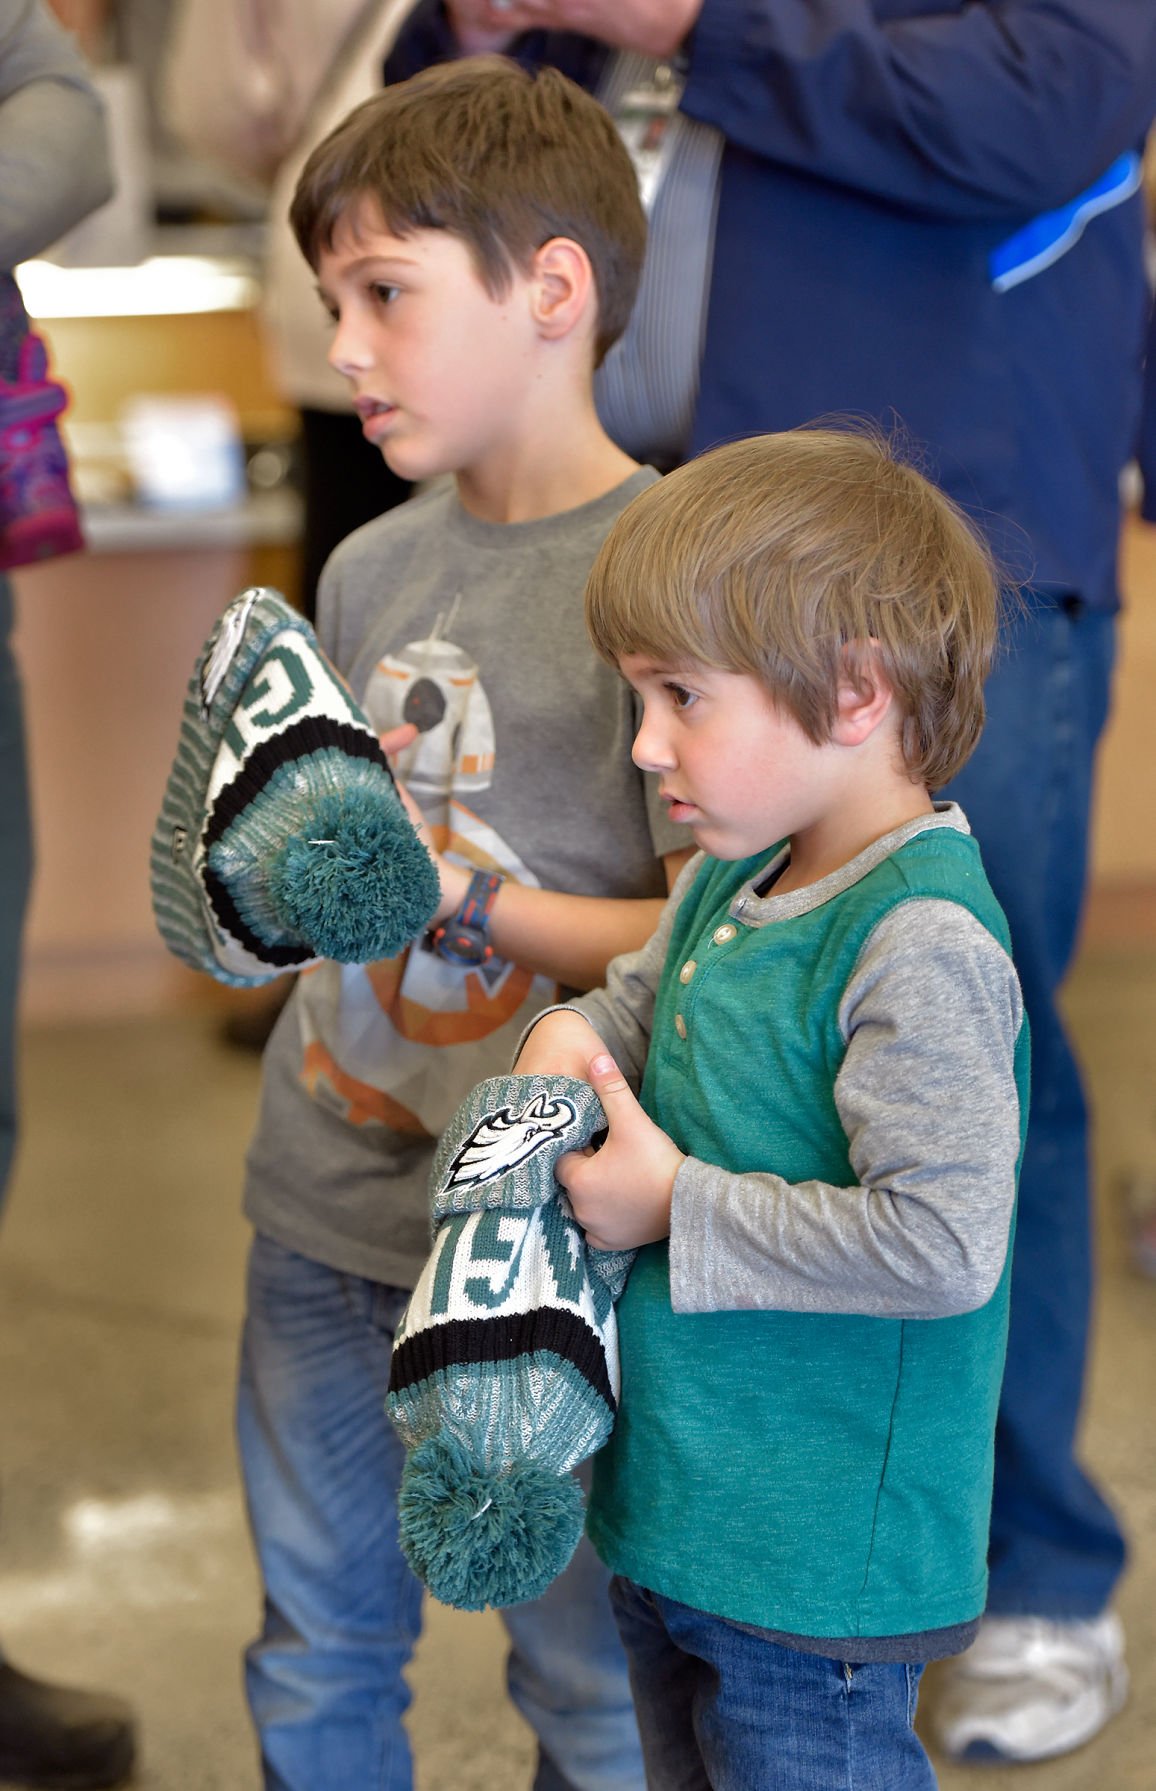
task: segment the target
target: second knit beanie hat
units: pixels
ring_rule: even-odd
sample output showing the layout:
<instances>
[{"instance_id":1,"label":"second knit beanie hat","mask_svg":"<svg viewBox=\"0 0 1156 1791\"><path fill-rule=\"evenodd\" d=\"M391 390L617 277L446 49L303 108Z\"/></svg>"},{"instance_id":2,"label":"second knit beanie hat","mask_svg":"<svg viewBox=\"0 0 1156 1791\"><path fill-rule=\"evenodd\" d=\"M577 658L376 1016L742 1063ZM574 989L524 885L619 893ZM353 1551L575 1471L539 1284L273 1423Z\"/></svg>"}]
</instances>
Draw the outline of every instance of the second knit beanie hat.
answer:
<instances>
[{"instance_id":1,"label":"second knit beanie hat","mask_svg":"<svg viewBox=\"0 0 1156 1791\"><path fill-rule=\"evenodd\" d=\"M619 1387L615 1300L625 1282L633 1253L591 1251L552 1172L560 1154L584 1148L606 1125L602 1105L588 1084L562 1077L511 1076L486 1080L463 1102L440 1143L430 1180L436 1241L395 1338L387 1409L408 1451L399 1503L401 1544L416 1573L441 1601L468 1610L536 1598L567 1564L583 1531L583 1496L571 1470L603 1444L615 1420Z\"/></svg>"},{"instance_id":2,"label":"second knit beanie hat","mask_svg":"<svg viewBox=\"0 0 1156 1791\"><path fill-rule=\"evenodd\" d=\"M362 964L393 956L422 932L440 899L438 874L400 800L388 762L365 715L323 653L307 620L270 588L252 588L232 602L209 636L188 686L178 746L152 842L151 879L154 913L165 943L184 961L230 985L254 985L321 958Z\"/></svg>"}]
</instances>

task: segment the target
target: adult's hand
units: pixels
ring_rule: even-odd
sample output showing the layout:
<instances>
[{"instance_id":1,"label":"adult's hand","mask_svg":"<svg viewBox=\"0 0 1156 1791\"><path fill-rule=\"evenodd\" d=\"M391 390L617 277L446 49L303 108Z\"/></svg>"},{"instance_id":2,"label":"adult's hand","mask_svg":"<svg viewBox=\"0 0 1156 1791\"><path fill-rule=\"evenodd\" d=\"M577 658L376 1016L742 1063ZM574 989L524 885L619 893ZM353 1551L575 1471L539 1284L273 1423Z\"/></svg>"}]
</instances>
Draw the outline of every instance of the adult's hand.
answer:
<instances>
[{"instance_id":1,"label":"adult's hand","mask_svg":"<svg viewBox=\"0 0 1156 1791\"><path fill-rule=\"evenodd\" d=\"M447 14L462 54L467 55L505 52L521 27L512 27L505 12L492 4L492 0L445 0Z\"/></svg>"},{"instance_id":2,"label":"adult's hand","mask_svg":"<svg viewBox=\"0 0 1156 1791\"><path fill-rule=\"evenodd\" d=\"M602 40L617 48L633 50L655 57L673 55L690 32L702 8L703 0L510 0L508 5L496 0L447 0L452 18L466 20L471 31L499 35L505 26L508 37L523 31L540 28L571 31ZM489 43L490 49L503 46Z\"/></svg>"}]
</instances>

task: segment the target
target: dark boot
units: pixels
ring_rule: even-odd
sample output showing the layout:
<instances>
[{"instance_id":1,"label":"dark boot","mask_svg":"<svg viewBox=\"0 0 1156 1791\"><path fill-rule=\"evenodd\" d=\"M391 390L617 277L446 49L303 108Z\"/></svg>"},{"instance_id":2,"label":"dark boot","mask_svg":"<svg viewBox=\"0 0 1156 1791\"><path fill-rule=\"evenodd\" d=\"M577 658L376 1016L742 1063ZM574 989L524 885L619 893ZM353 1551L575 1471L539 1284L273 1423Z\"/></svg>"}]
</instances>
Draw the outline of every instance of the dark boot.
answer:
<instances>
[{"instance_id":1,"label":"dark boot","mask_svg":"<svg viewBox=\"0 0 1156 1791\"><path fill-rule=\"evenodd\" d=\"M124 1784L132 1770L135 1752L134 1722L129 1706L117 1697L54 1685L27 1676L6 1662L0 1661L0 1783L51 1791L90 1791Z\"/></svg>"}]
</instances>

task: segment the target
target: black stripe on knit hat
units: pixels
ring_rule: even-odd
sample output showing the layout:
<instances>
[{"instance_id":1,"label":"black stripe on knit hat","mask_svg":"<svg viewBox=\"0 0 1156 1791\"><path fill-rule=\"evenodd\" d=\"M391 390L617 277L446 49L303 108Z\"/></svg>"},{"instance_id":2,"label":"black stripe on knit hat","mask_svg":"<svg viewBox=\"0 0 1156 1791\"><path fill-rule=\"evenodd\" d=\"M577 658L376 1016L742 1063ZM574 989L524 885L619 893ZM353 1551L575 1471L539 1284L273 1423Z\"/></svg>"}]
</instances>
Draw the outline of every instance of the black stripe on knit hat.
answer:
<instances>
[{"instance_id":1,"label":"black stripe on knit hat","mask_svg":"<svg viewBox=\"0 0 1156 1791\"><path fill-rule=\"evenodd\" d=\"M318 751L336 749L348 757L361 759L379 766L393 780L393 773L377 740L363 728L321 715L306 717L258 744L242 761L236 775L218 794L204 831L203 844L206 853L250 803L259 797L268 782L286 763L304 758Z\"/></svg>"},{"instance_id":2,"label":"black stripe on knit hat","mask_svg":"<svg viewBox=\"0 0 1156 1791\"><path fill-rule=\"evenodd\" d=\"M206 860L202 867L201 880L208 901L218 925L235 939L243 948L269 965L285 971L313 961L315 954L311 947L298 945L272 945L252 931L242 917L228 887Z\"/></svg>"},{"instance_id":3,"label":"black stripe on knit hat","mask_svg":"<svg viewBox=\"0 0 1156 1791\"><path fill-rule=\"evenodd\" d=\"M457 1319L425 1327L404 1338L392 1351L389 1394L401 1394L437 1373L465 1366L481 1366L547 1351L572 1365L614 1415L618 1406L608 1378L604 1344L583 1318L563 1308L539 1307L526 1313L486 1318Z\"/></svg>"}]
</instances>

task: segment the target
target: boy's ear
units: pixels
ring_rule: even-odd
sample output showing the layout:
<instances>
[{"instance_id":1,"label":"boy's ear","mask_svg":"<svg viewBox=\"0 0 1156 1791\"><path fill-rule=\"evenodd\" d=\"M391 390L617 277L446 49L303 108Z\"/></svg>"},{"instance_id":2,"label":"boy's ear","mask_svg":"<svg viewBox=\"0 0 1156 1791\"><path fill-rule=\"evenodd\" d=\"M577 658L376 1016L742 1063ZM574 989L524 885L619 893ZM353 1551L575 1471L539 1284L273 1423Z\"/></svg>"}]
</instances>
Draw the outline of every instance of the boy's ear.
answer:
<instances>
[{"instance_id":1,"label":"boy's ear","mask_svg":"<svg viewBox=\"0 0 1156 1791\"><path fill-rule=\"evenodd\" d=\"M569 334L587 318L595 292L593 273L587 252L576 241L560 236L550 239L535 252L531 272L533 313L540 332L548 340L558 340Z\"/></svg>"},{"instance_id":2,"label":"boy's ear","mask_svg":"<svg viewBox=\"0 0 1156 1791\"><path fill-rule=\"evenodd\" d=\"M851 644L843 649L845 673L838 686L836 714L831 737L835 743L851 747L858 746L870 737L891 712L893 697L891 686L882 674L873 642Z\"/></svg>"}]
</instances>

